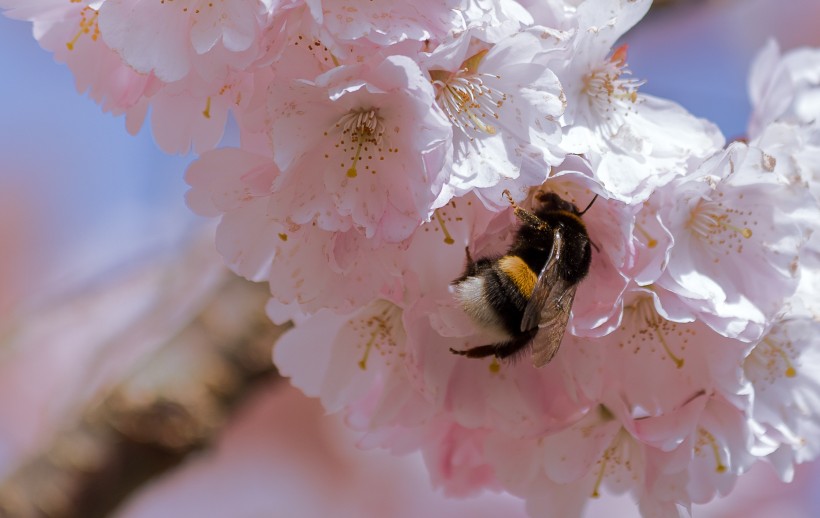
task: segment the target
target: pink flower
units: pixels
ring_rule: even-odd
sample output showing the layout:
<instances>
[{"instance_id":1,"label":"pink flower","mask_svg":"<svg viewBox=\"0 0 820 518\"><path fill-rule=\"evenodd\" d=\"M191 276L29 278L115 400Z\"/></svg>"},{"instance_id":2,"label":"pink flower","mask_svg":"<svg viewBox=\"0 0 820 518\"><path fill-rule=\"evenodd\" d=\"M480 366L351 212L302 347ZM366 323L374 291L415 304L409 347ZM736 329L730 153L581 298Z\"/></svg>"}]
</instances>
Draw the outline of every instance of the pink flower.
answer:
<instances>
[{"instance_id":1,"label":"pink flower","mask_svg":"<svg viewBox=\"0 0 820 518\"><path fill-rule=\"evenodd\" d=\"M776 174L776 164L759 149L735 142L725 151L708 160L690 175L676 180L658 192L650 203L662 208L659 214L663 224L675 238L664 270L654 285L674 295L689 308L691 318L701 319L722 334L747 340L758 340L767 324L797 287L799 255L810 231L800 213L816 209L816 204L808 193L788 184ZM767 279L765 287L758 282L761 277ZM661 294L661 302L665 305L666 295Z\"/></svg>"},{"instance_id":2,"label":"pink flower","mask_svg":"<svg viewBox=\"0 0 820 518\"><path fill-rule=\"evenodd\" d=\"M144 0L106 0L99 9L99 26L101 35L107 44L121 55L126 62L136 70L143 73L153 72L163 82L173 82L182 79L193 69L195 57L223 48L228 51L224 56L212 55L209 61L201 63L211 69L227 65L242 53L253 49L270 8L259 0L231 0L216 2L201 0L175 0L155 2Z\"/></svg>"},{"instance_id":3,"label":"pink flower","mask_svg":"<svg viewBox=\"0 0 820 518\"><path fill-rule=\"evenodd\" d=\"M233 271L251 280L267 280L271 285L274 298L281 304L299 304L300 312L314 313L322 308L332 308L346 312L366 304L379 295L389 297L399 280L400 270L396 262L399 245L378 247L355 230L329 232L311 224L298 224L290 217L292 198L273 189L281 175L270 158L233 148L226 148L208 152L190 166L186 179L193 186L188 195L189 206L197 213L208 216L222 216L216 235L217 248Z\"/></svg>"},{"instance_id":4,"label":"pink flower","mask_svg":"<svg viewBox=\"0 0 820 518\"><path fill-rule=\"evenodd\" d=\"M459 0L435 1L424 1L416 3L396 2L389 0L375 0L365 3L357 3L353 6L342 0L305 0L316 22L321 25L335 38L342 40L354 40L365 38L381 46L386 46L407 40L420 41L439 38L446 34L458 20L457 10L463 2Z\"/></svg>"},{"instance_id":5,"label":"pink flower","mask_svg":"<svg viewBox=\"0 0 820 518\"><path fill-rule=\"evenodd\" d=\"M436 90L436 103L453 125L453 177L447 186L457 197L474 189L489 207L501 208L506 203L500 194L505 189L523 189L542 184L553 166L561 162L565 153L558 146L561 135L558 119L563 112L565 101L561 86L553 71L537 62L561 50L556 41L541 37L541 31L534 29L512 34L492 44L476 38L477 31L470 31L439 45L422 63L427 69Z\"/></svg>"},{"instance_id":6,"label":"pink flower","mask_svg":"<svg viewBox=\"0 0 820 518\"><path fill-rule=\"evenodd\" d=\"M433 89L413 60L402 56L391 56L380 62L339 67L318 77L315 81L275 82L270 90L269 109L273 119L271 130L274 162L283 171L274 188L286 193L291 202L285 210L295 224L306 224L315 221L320 229L332 231L346 231L354 227L378 242L398 242L404 240L446 200L437 200L447 177L444 162L449 150L451 130L441 115L432 109Z\"/></svg>"},{"instance_id":7,"label":"pink flower","mask_svg":"<svg viewBox=\"0 0 820 518\"><path fill-rule=\"evenodd\" d=\"M101 40L98 23L100 2L83 1L70 3L59 0L48 0L36 3L26 2L22 4L9 0L0 4L10 9L4 13L12 17L32 21L36 38L43 48L53 52L56 60L67 64L74 74L77 88L80 93L88 92L89 96L105 110L117 115L126 114L126 127L133 135L140 129L147 112L148 104L144 97L156 89L159 83L153 76L138 73L122 62L121 58Z\"/></svg>"},{"instance_id":8,"label":"pink flower","mask_svg":"<svg viewBox=\"0 0 820 518\"><path fill-rule=\"evenodd\" d=\"M725 141L716 126L693 116L674 103L639 93L642 81L630 77L625 46L613 51L611 47L618 38L641 18L649 6L649 2L623 2L619 0L583 3L577 11L577 28L567 43L571 49L563 63L551 65L565 89L567 107L563 120L565 126L563 146L567 152L582 154L589 160L595 175L612 196L625 201L643 201L655 189L720 149Z\"/></svg>"}]
</instances>

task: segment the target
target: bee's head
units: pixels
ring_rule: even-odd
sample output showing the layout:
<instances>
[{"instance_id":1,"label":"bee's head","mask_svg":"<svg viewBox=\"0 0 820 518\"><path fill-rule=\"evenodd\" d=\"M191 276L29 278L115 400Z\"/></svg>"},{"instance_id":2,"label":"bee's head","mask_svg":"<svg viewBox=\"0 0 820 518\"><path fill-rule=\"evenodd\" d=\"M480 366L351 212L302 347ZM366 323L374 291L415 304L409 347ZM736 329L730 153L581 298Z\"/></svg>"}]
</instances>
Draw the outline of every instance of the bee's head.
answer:
<instances>
[{"instance_id":1,"label":"bee's head","mask_svg":"<svg viewBox=\"0 0 820 518\"><path fill-rule=\"evenodd\" d=\"M566 211L575 214L579 214L577 207L572 203L563 199L557 194L553 192L548 192L540 191L535 195L535 199L540 203L539 211Z\"/></svg>"}]
</instances>

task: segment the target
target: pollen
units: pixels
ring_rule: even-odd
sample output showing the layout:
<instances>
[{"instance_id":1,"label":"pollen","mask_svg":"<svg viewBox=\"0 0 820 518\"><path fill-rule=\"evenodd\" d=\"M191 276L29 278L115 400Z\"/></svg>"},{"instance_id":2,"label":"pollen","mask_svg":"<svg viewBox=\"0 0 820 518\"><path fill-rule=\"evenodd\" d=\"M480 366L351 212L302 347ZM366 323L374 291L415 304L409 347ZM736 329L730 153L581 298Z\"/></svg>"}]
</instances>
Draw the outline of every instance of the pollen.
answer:
<instances>
[{"instance_id":1,"label":"pollen","mask_svg":"<svg viewBox=\"0 0 820 518\"><path fill-rule=\"evenodd\" d=\"M609 58L583 78L584 85L582 91L586 94L590 110L604 121L604 126L610 135L614 135L622 125L625 119L634 109L639 100L638 95L638 89L646 82L631 77L631 72L627 65L627 46L623 45L614 51Z\"/></svg>"},{"instance_id":2,"label":"pollen","mask_svg":"<svg viewBox=\"0 0 820 518\"><path fill-rule=\"evenodd\" d=\"M488 50L483 50L463 62L458 71L452 73L440 70L431 70L432 83L436 89L436 100L453 125L473 140L476 133L494 135L497 131L495 124L500 118L500 112L509 98L506 94L492 88L486 84L486 79L502 79L499 75L478 72L478 68Z\"/></svg>"},{"instance_id":3,"label":"pollen","mask_svg":"<svg viewBox=\"0 0 820 518\"><path fill-rule=\"evenodd\" d=\"M306 37L302 34L298 34L291 42L291 46L308 51L320 69L326 71L339 65L339 61L323 42L317 38Z\"/></svg>"},{"instance_id":4,"label":"pollen","mask_svg":"<svg viewBox=\"0 0 820 518\"><path fill-rule=\"evenodd\" d=\"M100 35L100 32L97 21L99 12L87 6L81 10L81 17L79 25L79 29L71 40L66 43L67 50L73 50L80 37L84 35L89 35L92 41L97 41ZM71 2L75 4L74 0Z\"/></svg>"},{"instance_id":5,"label":"pollen","mask_svg":"<svg viewBox=\"0 0 820 518\"><path fill-rule=\"evenodd\" d=\"M727 206L720 201L700 199L691 211L689 220L686 226L694 236L710 248L721 249L727 254L733 252L742 253L744 241L753 236L753 230L747 225L754 224L752 211L735 209Z\"/></svg>"},{"instance_id":6,"label":"pollen","mask_svg":"<svg viewBox=\"0 0 820 518\"><path fill-rule=\"evenodd\" d=\"M345 169L345 173L348 178L357 178L361 166L372 174L376 174L375 162L383 156L384 150L383 146L385 127L381 117L375 108L350 110L335 123L336 134L340 140L333 146L340 151L345 161L340 163L340 167ZM325 136L331 136L330 132L325 132ZM389 153L392 148L388 148Z\"/></svg>"}]
</instances>

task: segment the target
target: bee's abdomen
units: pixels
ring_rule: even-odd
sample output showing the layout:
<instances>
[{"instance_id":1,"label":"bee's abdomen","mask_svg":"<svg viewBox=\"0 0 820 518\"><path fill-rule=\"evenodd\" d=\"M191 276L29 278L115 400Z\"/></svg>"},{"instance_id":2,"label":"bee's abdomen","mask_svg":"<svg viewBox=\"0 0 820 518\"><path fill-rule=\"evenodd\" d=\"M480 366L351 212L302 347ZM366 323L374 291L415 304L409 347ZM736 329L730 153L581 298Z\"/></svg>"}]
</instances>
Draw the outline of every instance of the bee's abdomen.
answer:
<instances>
[{"instance_id":1,"label":"bee's abdomen","mask_svg":"<svg viewBox=\"0 0 820 518\"><path fill-rule=\"evenodd\" d=\"M505 276L511 281L524 298L529 299L534 289L537 279L537 275L521 257L512 255L507 255L498 260L498 267Z\"/></svg>"},{"instance_id":2,"label":"bee's abdomen","mask_svg":"<svg viewBox=\"0 0 820 518\"><path fill-rule=\"evenodd\" d=\"M509 333L515 335L520 332L520 327L524 311L534 288L537 277L522 259L516 256L506 255L495 263L490 274L494 277L493 282L489 282L486 286L488 301Z\"/></svg>"}]
</instances>

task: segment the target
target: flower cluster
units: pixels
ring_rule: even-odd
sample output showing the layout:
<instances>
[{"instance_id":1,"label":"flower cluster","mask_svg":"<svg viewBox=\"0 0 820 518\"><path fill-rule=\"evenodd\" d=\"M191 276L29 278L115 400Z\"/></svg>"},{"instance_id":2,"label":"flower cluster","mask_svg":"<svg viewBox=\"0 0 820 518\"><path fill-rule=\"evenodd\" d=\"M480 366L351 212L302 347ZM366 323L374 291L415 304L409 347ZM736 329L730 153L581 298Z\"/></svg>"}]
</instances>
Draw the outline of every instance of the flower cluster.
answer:
<instances>
[{"instance_id":1,"label":"flower cluster","mask_svg":"<svg viewBox=\"0 0 820 518\"><path fill-rule=\"evenodd\" d=\"M820 54L807 51L781 56L773 43L760 54L750 79L754 108L748 141L726 144L720 130L670 101L645 95L627 65L627 50L615 42L647 13L648 0L454 0L417 2L318 0L45 0L32 4L0 0L8 15L33 20L37 39L74 70L79 86L110 111L126 114L129 131L139 129L150 107L155 139L166 151L201 153L187 172L189 206L199 214L221 217L215 244L231 268L241 276L271 284L270 317L277 322L292 320L298 324L274 348L275 365L298 387L362 432L362 444L401 452L421 450L434 482L454 496L491 488L522 496L532 516L574 516L602 492L633 494L645 516L673 516L730 491L737 477L763 459L789 480L795 465L820 454L820 302L814 292L819 272L820 127L816 122ZM563 344L553 362L538 370L526 361L475 360L450 353L494 340L467 317L449 286L463 272L466 253L477 258L503 255L520 224L504 195L506 190L526 209L537 191L550 191L582 208L597 199L583 218L593 247L589 274L578 288ZM216 149L230 113L239 127L241 145Z\"/></svg>"}]
</instances>

